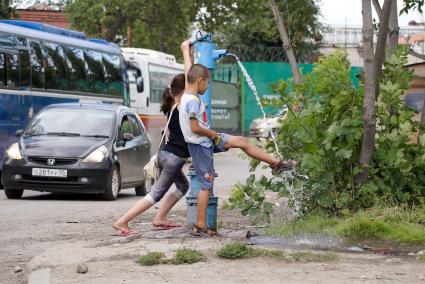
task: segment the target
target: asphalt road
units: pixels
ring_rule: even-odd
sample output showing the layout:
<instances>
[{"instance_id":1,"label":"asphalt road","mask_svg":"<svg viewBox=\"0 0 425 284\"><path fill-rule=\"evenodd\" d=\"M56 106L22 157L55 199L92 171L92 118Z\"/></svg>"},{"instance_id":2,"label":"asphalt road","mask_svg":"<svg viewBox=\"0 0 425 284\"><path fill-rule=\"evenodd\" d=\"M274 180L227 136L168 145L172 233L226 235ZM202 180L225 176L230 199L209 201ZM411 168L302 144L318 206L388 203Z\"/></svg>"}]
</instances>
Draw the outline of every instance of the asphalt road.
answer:
<instances>
[{"instance_id":1,"label":"asphalt road","mask_svg":"<svg viewBox=\"0 0 425 284\"><path fill-rule=\"evenodd\" d=\"M128 189L122 191L117 201L101 201L96 196L71 194L63 195L29 191L25 191L22 200L9 200L5 197L4 192L0 191L0 243L0 283L26 283L26 277L24 272L15 273L15 267L19 266L24 269L27 262L51 246L74 241L101 239L105 236L109 236L112 231L110 226L114 220L141 198L134 195L134 189ZM248 161L238 157L238 151L231 151L227 153L215 155L216 170L220 176L216 179L215 191L222 200L227 197L230 189L238 181L244 181L248 174ZM177 205L170 214L170 218L179 220L181 222L185 222L184 211L186 206L183 198ZM136 222L150 222L157 210L157 206L138 218Z\"/></svg>"}]
</instances>

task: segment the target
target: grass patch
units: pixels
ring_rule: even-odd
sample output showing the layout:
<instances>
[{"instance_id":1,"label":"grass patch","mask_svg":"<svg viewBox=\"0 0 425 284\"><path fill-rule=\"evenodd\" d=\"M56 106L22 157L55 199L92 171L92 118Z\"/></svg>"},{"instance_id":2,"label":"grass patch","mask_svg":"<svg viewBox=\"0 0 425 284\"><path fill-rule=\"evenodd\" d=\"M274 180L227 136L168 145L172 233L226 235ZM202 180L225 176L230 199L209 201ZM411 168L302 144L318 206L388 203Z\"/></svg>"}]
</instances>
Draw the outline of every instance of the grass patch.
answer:
<instances>
[{"instance_id":1,"label":"grass patch","mask_svg":"<svg viewBox=\"0 0 425 284\"><path fill-rule=\"evenodd\" d=\"M425 254L421 254L423 255L419 255L418 259L423 262L425 262Z\"/></svg>"},{"instance_id":2,"label":"grass patch","mask_svg":"<svg viewBox=\"0 0 425 284\"><path fill-rule=\"evenodd\" d=\"M296 219L286 223L280 222L273 224L265 230L265 234L274 236L279 235L286 236L308 234L324 234L332 236L336 236L354 240L365 239L392 241L402 244L415 245L425 245L425 226L419 224L425 220L425 208L416 208L412 209L395 207L397 208L376 208L366 211L358 212L348 217L333 217L317 215L311 215Z\"/></svg>"},{"instance_id":3,"label":"grass patch","mask_svg":"<svg viewBox=\"0 0 425 284\"><path fill-rule=\"evenodd\" d=\"M189 248L183 248L177 250L175 255L171 262L173 264L179 265L180 264L191 264L205 260L205 256L200 252L196 250Z\"/></svg>"},{"instance_id":4,"label":"grass patch","mask_svg":"<svg viewBox=\"0 0 425 284\"><path fill-rule=\"evenodd\" d=\"M254 256L254 252L253 248L249 247L243 243L235 242L236 243L232 243L224 245L217 253L217 255L221 258L230 259L234 259L245 258Z\"/></svg>"},{"instance_id":5,"label":"grass patch","mask_svg":"<svg viewBox=\"0 0 425 284\"><path fill-rule=\"evenodd\" d=\"M318 262L333 261L337 259L337 255L333 253L318 254L309 252L299 252L287 254L281 251L277 250L273 250L258 248L253 248L246 245L242 243L236 242L234 243L226 244L216 253L220 258L231 259L237 259L255 257L268 257L279 260L289 262Z\"/></svg>"},{"instance_id":6,"label":"grass patch","mask_svg":"<svg viewBox=\"0 0 425 284\"><path fill-rule=\"evenodd\" d=\"M342 221L336 225L336 234L343 237L348 238L375 238L377 239L390 233L391 229L390 225L383 220L375 220L362 215L357 215L353 217Z\"/></svg>"},{"instance_id":7,"label":"grass patch","mask_svg":"<svg viewBox=\"0 0 425 284\"><path fill-rule=\"evenodd\" d=\"M173 258L169 259L166 259L164 254L160 252L151 252L145 255L139 257L138 263L143 266L149 266L161 264L172 264L176 265L185 264L191 264L205 260L205 256L200 252L196 250L189 248L185 248L178 249L175 254Z\"/></svg>"},{"instance_id":8,"label":"grass patch","mask_svg":"<svg viewBox=\"0 0 425 284\"><path fill-rule=\"evenodd\" d=\"M161 264L163 260L164 254L159 252L151 252L147 254L139 257L138 262L140 265L145 266L151 266Z\"/></svg>"},{"instance_id":9,"label":"grass patch","mask_svg":"<svg viewBox=\"0 0 425 284\"><path fill-rule=\"evenodd\" d=\"M283 222L278 222L274 224L270 227L265 230L265 234L269 236L282 235L282 236L299 235L307 233L310 234L317 234L322 233L333 234L332 229L339 222L338 218L318 215L309 215L304 217L293 220L285 223Z\"/></svg>"}]
</instances>

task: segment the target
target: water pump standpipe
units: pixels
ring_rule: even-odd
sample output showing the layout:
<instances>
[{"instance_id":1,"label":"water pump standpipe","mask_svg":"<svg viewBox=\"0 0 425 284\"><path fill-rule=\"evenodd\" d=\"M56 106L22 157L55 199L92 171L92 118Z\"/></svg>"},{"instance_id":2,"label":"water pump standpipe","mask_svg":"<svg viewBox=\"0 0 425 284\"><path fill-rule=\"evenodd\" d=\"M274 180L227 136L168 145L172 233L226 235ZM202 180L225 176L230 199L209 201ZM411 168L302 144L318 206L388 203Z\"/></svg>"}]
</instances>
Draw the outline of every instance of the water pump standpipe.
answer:
<instances>
[{"instance_id":1,"label":"water pump standpipe","mask_svg":"<svg viewBox=\"0 0 425 284\"><path fill-rule=\"evenodd\" d=\"M216 44L213 42L211 33L209 33L202 31L196 31L192 39L192 43L194 46L194 58L196 64L201 64L208 68L211 73L213 72L216 66L216 61L227 54L227 50L223 49L216 49ZM190 225L196 224L197 210L197 197L200 190L200 182L196 177L193 169L190 169L188 174L190 178L190 189L186 199L188 207L187 212L187 224ZM207 211L207 224L210 229L217 230L217 197L215 197L212 189L210 193L210 198ZM200 97L205 106L210 124L212 125L211 106L212 80L210 80L207 91L202 95Z\"/></svg>"}]
</instances>

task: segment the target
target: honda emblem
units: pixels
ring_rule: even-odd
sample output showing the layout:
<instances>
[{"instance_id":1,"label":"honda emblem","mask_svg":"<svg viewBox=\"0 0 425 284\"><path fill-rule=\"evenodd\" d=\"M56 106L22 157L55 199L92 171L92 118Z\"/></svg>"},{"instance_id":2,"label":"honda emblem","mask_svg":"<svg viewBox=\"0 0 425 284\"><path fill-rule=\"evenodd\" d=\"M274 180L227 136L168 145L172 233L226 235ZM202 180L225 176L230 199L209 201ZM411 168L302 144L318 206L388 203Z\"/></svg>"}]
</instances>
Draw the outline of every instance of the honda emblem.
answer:
<instances>
[{"instance_id":1,"label":"honda emblem","mask_svg":"<svg viewBox=\"0 0 425 284\"><path fill-rule=\"evenodd\" d=\"M55 165L55 159L47 159L47 164L51 166Z\"/></svg>"}]
</instances>

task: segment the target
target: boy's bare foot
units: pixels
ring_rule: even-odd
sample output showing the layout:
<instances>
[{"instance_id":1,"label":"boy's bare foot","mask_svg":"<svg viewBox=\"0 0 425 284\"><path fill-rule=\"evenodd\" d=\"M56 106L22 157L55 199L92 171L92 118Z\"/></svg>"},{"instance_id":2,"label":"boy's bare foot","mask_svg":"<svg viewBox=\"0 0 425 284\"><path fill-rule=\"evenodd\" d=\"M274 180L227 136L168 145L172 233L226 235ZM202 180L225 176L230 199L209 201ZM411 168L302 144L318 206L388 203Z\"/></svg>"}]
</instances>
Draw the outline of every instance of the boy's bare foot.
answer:
<instances>
[{"instance_id":1,"label":"boy's bare foot","mask_svg":"<svg viewBox=\"0 0 425 284\"><path fill-rule=\"evenodd\" d=\"M290 160L285 161L283 160L279 160L275 165L271 166L273 175L277 175L285 171L289 171L293 169L296 165L297 164L296 161Z\"/></svg>"},{"instance_id":2,"label":"boy's bare foot","mask_svg":"<svg viewBox=\"0 0 425 284\"><path fill-rule=\"evenodd\" d=\"M190 234L194 236L209 237L211 237L216 236L217 232L207 228L200 228L195 225L190 228Z\"/></svg>"}]
</instances>

